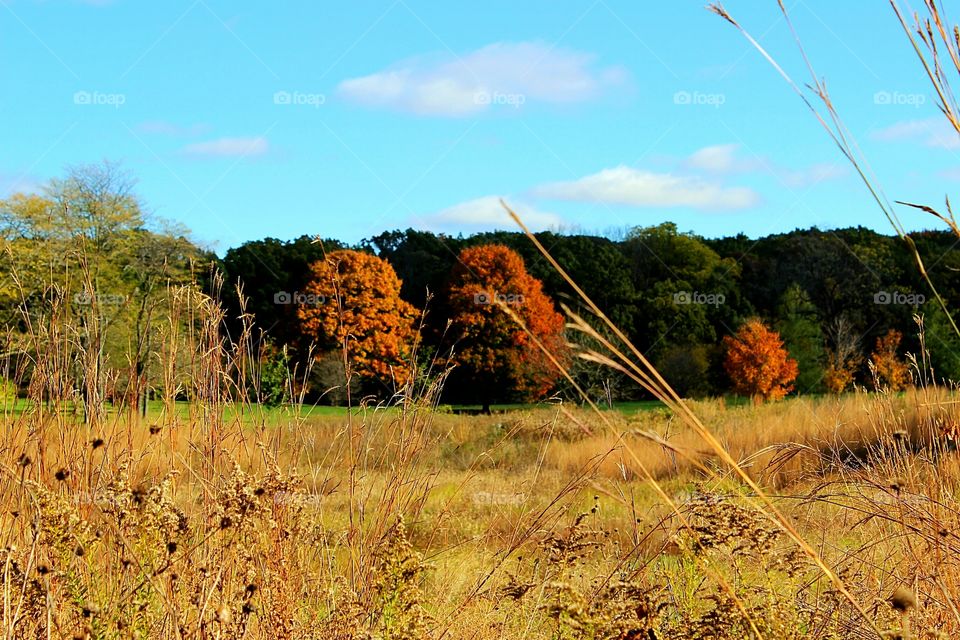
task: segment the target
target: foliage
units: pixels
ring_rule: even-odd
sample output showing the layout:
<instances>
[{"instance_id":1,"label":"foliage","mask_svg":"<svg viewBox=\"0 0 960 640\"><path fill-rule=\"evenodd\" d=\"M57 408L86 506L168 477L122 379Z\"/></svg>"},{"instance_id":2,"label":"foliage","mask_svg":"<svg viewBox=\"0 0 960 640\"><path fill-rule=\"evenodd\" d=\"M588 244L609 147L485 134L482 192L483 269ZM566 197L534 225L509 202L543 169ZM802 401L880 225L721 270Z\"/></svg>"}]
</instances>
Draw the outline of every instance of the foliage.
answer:
<instances>
[{"instance_id":1,"label":"foliage","mask_svg":"<svg viewBox=\"0 0 960 640\"><path fill-rule=\"evenodd\" d=\"M710 391L708 372L710 364L707 349L704 345L683 346L676 345L666 348L656 363L656 368L670 385L681 397L690 398L699 398L708 395Z\"/></svg>"},{"instance_id":2,"label":"foliage","mask_svg":"<svg viewBox=\"0 0 960 640\"><path fill-rule=\"evenodd\" d=\"M834 394L839 394L850 388L854 381L855 371L849 362L838 361L834 352L828 352L829 362L824 372L824 386L827 391Z\"/></svg>"},{"instance_id":3,"label":"foliage","mask_svg":"<svg viewBox=\"0 0 960 640\"><path fill-rule=\"evenodd\" d=\"M935 381L960 382L960 338L953 329L939 304L934 299L924 305L922 314L925 345L929 367Z\"/></svg>"},{"instance_id":4,"label":"foliage","mask_svg":"<svg viewBox=\"0 0 960 640\"><path fill-rule=\"evenodd\" d=\"M310 367L309 385L314 389L319 401L334 406L346 406L361 395L360 378L351 372L349 363L344 361L342 352L330 351L318 355Z\"/></svg>"},{"instance_id":5,"label":"foliage","mask_svg":"<svg viewBox=\"0 0 960 640\"><path fill-rule=\"evenodd\" d=\"M712 240L681 232L672 224L634 228L617 237L543 232L536 235L574 280L650 359L657 363L671 346L719 348L721 339L746 318L759 313L777 328L800 368L795 387L800 393L847 389L855 382L865 382L860 335L876 337L892 327L904 334L904 347L919 352L912 316L918 309L910 304L877 304L875 297L896 293L899 300L923 290L909 252L896 239L861 227L826 231L807 229L753 239L742 235ZM529 274L542 282L542 292L557 304L568 304L576 311L583 311L574 293L522 234L500 231L457 237L410 229L382 233L359 244L393 265L401 280L401 298L419 308L428 306L422 338L426 348L437 350L451 346L446 323L453 314L444 294L461 249L491 244L504 245L520 255ZM295 306L273 304L276 291L303 291L308 264L322 255L322 246L305 237L289 242L266 239L229 250L223 262L230 283L241 280L250 299L247 310L278 344L288 345L294 363L302 362L309 337L301 336ZM923 254L940 257L928 265L948 299L960 290L960 261L950 249L954 239L946 232L920 232L912 235ZM607 376L578 362L573 373L588 375L593 397L606 395ZM715 367L711 359L709 377L713 393L729 389L721 362ZM949 351L943 349L934 359L939 374L952 379ZM239 316L241 308L226 292L231 317ZM643 393L627 384L624 393L638 399ZM454 379L447 389L453 393L463 381ZM323 244L328 250L341 247L328 239Z\"/></svg>"},{"instance_id":6,"label":"foliage","mask_svg":"<svg viewBox=\"0 0 960 640\"><path fill-rule=\"evenodd\" d=\"M759 319L751 319L744 323L734 336L728 336L723 339L727 350L725 368L732 381L735 392L758 399L768 400L782 398L793 389L792 384L798 373L797 362L789 356L778 333L771 330Z\"/></svg>"},{"instance_id":7,"label":"foliage","mask_svg":"<svg viewBox=\"0 0 960 640\"><path fill-rule=\"evenodd\" d=\"M18 389L17 385L14 381L4 377L0 377L0 406L7 405L15 403L18 397Z\"/></svg>"},{"instance_id":8,"label":"foliage","mask_svg":"<svg viewBox=\"0 0 960 640\"><path fill-rule=\"evenodd\" d=\"M149 391L158 386L161 373L156 364L156 347L159 336L158 318L169 315L169 290L195 281L194 264L210 257L190 241L186 229L157 220L149 225L131 179L117 166L108 162L70 168L64 177L50 180L37 195L15 194L0 202L0 321L14 330L25 347L21 352L25 381L46 390L47 401L59 402L81 396L87 409L98 407L100 398L126 396L131 405L144 408ZM76 322L80 330L68 336L53 335L42 329L53 315ZM74 358L78 366L69 370L35 356L46 349L56 343L60 358Z\"/></svg>"},{"instance_id":9,"label":"foliage","mask_svg":"<svg viewBox=\"0 0 960 640\"><path fill-rule=\"evenodd\" d=\"M839 394L843 392L854 383L855 374L862 362L862 356L860 352L859 338L845 315L841 314L831 324L828 329L829 338L833 346L827 353L827 365L824 376L824 386L830 393Z\"/></svg>"},{"instance_id":10,"label":"foliage","mask_svg":"<svg viewBox=\"0 0 960 640\"><path fill-rule=\"evenodd\" d=\"M522 259L513 251L501 245L483 245L462 250L444 298L451 313L448 334L452 348L451 362L459 367L454 373L488 407L491 402L516 398L530 400L541 398L556 384L560 374L527 332L520 327L512 315L522 321L528 331L549 350L562 358L564 349L561 336L564 325L563 317L555 310L551 301L542 291L542 284L527 273Z\"/></svg>"},{"instance_id":11,"label":"foliage","mask_svg":"<svg viewBox=\"0 0 960 640\"><path fill-rule=\"evenodd\" d=\"M293 240L283 241L273 238L251 241L227 250L221 263L226 285L223 302L227 310L228 325L234 334L240 331L240 315L250 313L255 317L257 325L277 343L297 348L301 339L300 325L295 306L285 301L304 291L311 274L310 265L324 258L325 252L346 248L337 240L318 241L310 236L302 236Z\"/></svg>"},{"instance_id":12,"label":"foliage","mask_svg":"<svg viewBox=\"0 0 960 640\"><path fill-rule=\"evenodd\" d=\"M401 283L389 263L371 254L352 250L333 251L311 266L311 279L306 284L304 298L291 300L296 306L302 333L317 342L323 352L344 349L359 376L393 382L396 386L405 384L412 370L410 361L415 338L414 323L417 313L414 307L399 297Z\"/></svg>"},{"instance_id":13,"label":"foliage","mask_svg":"<svg viewBox=\"0 0 960 640\"><path fill-rule=\"evenodd\" d=\"M615 402L630 398L634 384L628 376L605 363L582 357L574 357L569 365L568 372L576 385L593 401L599 405L610 405ZM606 349L603 345L602 341L612 344L618 342L612 331L596 319L588 316L581 316L601 339L586 332L568 332L566 337L573 349L579 353L603 353ZM559 390L564 396L580 400L578 391L565 379L560 382Z\"/></svg>"},{"instance_id":14,"label":"foliage","mask_svg":"<svg viewBox=\"0 0 960 640\"><path fill-rule=\"evenodd\" d=\"M823 386L826 355L825 340L820 324L816 307L805 292L796 284L787 289L781 302L778 314L780 319L777 327L787 349L798 365L798 374L795 384L798 393L817 393Z\"/></svg>"},{"instance_id":15,"label":"foliage","mask_svg":"<svg viewBox=\"0 0 960 640\"><path fill-rule=\"evenodd\" d=\"M874 351L870 358L870 367L878 387L887 388L893 391L901 391L911 379L908 365L897 353L902 339L902 333L891 328L887 333L877 339Z\"/></svg>"},{"instance_id":16,"label":"foliage","mask_svg":"<svg viewBox=\"0 0 960 640\"><path fill-rule=\"evenodd\" d=\"M621 245L635 290L640 292L632 340L643 350L654 348L665 339L673 341L675 336L681 336L690 344L714 344L729 326L736 326L740 317L750 310L741 304L738 283L740 268L735 259L721 257L698 237L678 232L676 225L665 223L658 226L632 229Z\"/></svg>"},{"instance_id":17,"label":"foliage","mask_svg":"<svg viewBox=\"0 0 960 640\"><path fill-rule=\"evenodd\" d=\"M256 382L256 393L255 397L258 403L267 406L275 406L290 401L289 384L290 375L289 366L289 359L285 350L277 349L271 345L265 345L260 361L259 378Z\"/></svg>"},{"instance_id":18,"label":"foliage","mask_svg":"<svg viewBox=\"0 0 960 640\"><path fill-rule=\"evenodd\" d=\"M443 289L453 266L462 241L443 235L435 235L429 232L409 229L405 231L387 231L362 243L375 250L377 255L390 263L396 271L402 282L400 294L402 298L417 307L423 309L427 307L428 294L435 295Z\"/></svg>"}]
</instances>

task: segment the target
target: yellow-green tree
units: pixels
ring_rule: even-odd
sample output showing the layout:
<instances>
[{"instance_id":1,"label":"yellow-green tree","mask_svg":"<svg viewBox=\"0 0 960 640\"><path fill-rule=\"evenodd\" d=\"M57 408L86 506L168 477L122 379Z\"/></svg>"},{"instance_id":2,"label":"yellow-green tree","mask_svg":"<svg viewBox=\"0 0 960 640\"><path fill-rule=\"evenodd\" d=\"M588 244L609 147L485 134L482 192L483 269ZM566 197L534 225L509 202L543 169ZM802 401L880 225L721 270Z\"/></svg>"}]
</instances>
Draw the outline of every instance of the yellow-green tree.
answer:
<instances>
[{"instance_id":1,"label":"yellow-green tree","mask_svg":"<svg viewBox=\"0 0 960 640\"><path fill-rule=\"evenodd\" d=\"M110 397L127 399L132 407L143 401L149 386L149 362L154 322L165 302L168 286L190 281L189 262L201 254L181 229L149 230L131 179L114 164L107 163L70 168L65 177L51 180L38 194L15 194L0 202L0 322L8 326L30 328L20 335L20 350L28 362L34 396L57 402L80 392L90 421L98 420L103 401ZM65 330L57 331L41 319L55 317ZM118 382L118 389L108 390L108 380ZM55 353L59 362L47 361Z\"/></svg>"}]
</instances>

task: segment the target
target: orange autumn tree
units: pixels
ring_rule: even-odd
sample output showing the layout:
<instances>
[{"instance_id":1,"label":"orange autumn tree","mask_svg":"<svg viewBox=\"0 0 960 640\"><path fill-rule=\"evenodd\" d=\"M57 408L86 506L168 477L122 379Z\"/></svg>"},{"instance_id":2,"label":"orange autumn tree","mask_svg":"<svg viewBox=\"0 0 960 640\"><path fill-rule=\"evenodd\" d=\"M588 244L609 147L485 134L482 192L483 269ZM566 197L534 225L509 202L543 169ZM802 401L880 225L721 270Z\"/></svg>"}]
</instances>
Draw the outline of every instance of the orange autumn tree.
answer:
<instances>
[{"instance_id":1,"label":"orange autumn tree","mask_svg":"<svg viewBox=\"0 0 960 640\"><path fill-rule=\"evenodd\" d=\"M824 372L824 376L823 383L828 392L835 394L842 394L854 381L856 361L840 362L832 351L827 353L830 360Z\"/></svg>"},{"instance_id":2,"label":"orange autumn tree","mask_svg":"<svg viewBox=\"0 0 960 640\"><path fill-rule=\"evenodd\" d=\"M729 375L736 393L751 397L756 401L782 398L793 389L792 384L798 373L798 366L796 360L790 358L778 333L770 329L759 319L751 319L744 323L734 336L726 336L723 341L726 348L725 370Z\"/></svg>"},{"instance_id":3,"label":"orange autumn tree","mask_svg":"<svg viewBox=\"0 0 960 640\"><path fill-rule=\"evenodd\" d=\"M908 364L899 357L898 351L903 335L897 330L889 329L885 335L877 338L875 349L869 360L870 369L873 374L877 388L886 387L893 391L901 391L910 380Z\"/></svg>"},{"instance_id":4,"label":"orange autumn tree","mask_svg":"<svg viewBox=\"0 0 960 640\"><path fill-rule=\"evenodd\" d=\"M405 384L411 373L411 353L416 333L414 326L417 310L399 297L401 282L390 264L371 254L350 250L339 250L327 254L326 258L311 265L311 275L304 295L292 302L298 304L297 314L302 335L316 341L323 352L346 350L347 359L358 376L369 379L391 380L398 384Z\"/></svg>"},{"instance_id":5,"label":"orange autumn tree","mask_svg":"<svg viewBox=\"0 0 960 640\"><path fill-rule=\"evenodd\" d=\"M451 361L458 366L454 373L487 412L493 401L516 400L530 401L541 398L557 383L560 374L544 353L501 305L506 305L545 346L561 360L565 360L565 348L562 336L565 320L542 290L542 283L528 274L522 259L516 252L502 245L483 245L462 250L445 295L451 319L448 334L454 343Z\"/></svg>"}]
</instances>

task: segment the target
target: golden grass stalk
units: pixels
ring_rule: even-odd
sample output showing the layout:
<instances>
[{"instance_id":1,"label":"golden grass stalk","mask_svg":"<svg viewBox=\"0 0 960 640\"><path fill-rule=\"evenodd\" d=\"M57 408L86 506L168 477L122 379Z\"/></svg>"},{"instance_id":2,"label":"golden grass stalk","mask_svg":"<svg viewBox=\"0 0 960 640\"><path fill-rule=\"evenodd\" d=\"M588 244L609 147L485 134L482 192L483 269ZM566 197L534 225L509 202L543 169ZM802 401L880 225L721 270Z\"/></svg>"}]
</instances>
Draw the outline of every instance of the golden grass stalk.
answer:
<instances>
[{"instance_id":1,"label":"golden grass stalk","mask_svg":"<svg viewBox=\"0 0 960 640\"><path fill-rule=\"evenodd\" d=\"M870 617L866 610L852 594L838 575L803 537L763 490L746 472L712 433L705 426L655 368L626 336L603 312L572 279L509 206L501 199L501 204L510 216L551 265L586 304L589 309L602 321L634 356L636 361L623 355L620 351L614 351L621 364L633 372L646 388L678 415L702 438L716 455L754 492L746 497L751 504L781 528L817 566L856 610L865 622L880 638L884 637L883 633ZM623 442L624 448L638 465L653 488L678 516L685 527L689 526L675 502L670 498L627 443ZM749 621L756 637L762 637L740 601L718 573L717 578L722 586L731 593L737 606ZM603 419L602 412L591 402L591 408Z\"/></svg>"},{"instance_id":2,"label":"golden grass stalk","mask_svg":"<svg viewBox=\"0 0 960 640\"><path fill-rule=\"evenodd\" d=\"M930 277L918 249L874 176L867 159L840 117L823 80L814 70L782 0L776 0L794 39L810 76L809 87L827 112L825 118L789 75L751 34L718 3L708 5L708 9L734 26L771 65L796 93L851 165L898 236L907 246L923 279L927 284L955 332L960 336L960 330L949 308ZM901 13L895 0L890 0L892 6L919 57L940 99L940 108L954 129L960 133L960 123L957 118L955 102L939 63L929 21L923 30L918 19L917 30L932 51L934 70L928 64ZM933 0L925 0L928 9L955 63L960 63L960 58L950 44L940 18L940 14ZM898 203L922 209L945 221L955 233L959 230L950 212L949 217L940 215L930 208L897 201ZM926 30L928 37L922 36Z\"/></svg>"}]
</instances>

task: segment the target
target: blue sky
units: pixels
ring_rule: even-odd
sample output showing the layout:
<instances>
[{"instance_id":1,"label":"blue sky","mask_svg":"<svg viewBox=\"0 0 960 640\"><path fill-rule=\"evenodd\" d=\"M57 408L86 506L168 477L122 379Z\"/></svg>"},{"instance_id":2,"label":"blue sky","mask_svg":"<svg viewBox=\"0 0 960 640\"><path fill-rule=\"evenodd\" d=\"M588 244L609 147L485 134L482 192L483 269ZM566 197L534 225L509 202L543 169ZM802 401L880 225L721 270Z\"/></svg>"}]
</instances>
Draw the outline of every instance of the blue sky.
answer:
<instances>
[{"instance_id":1,"label":"blue sky","mask_svg":"<svg viewBox=\"0 0 960 640\"><path fill-rule=\"evenodd\" d=\"M242 0L0 0L0 196L34 188L73 165L108 159L120 162L138 181L137 190L152 214L187 224L197 240L220 252L250 239L317 234L353 242L392 228L416 227L451 233L510 227L496 203L503 196L534 226L598 231L670 221L706 237L744 232L752 236L816 225L826 228L863 224L887 232L886 222L828 138L790 89L734 29L704 9L702 0L667 2L604 0L447 3L407 0L267 3ZM919 65L887 2L805 0L786 3L815 65L890 198L940 204L960 179L960 141L944 129ZM808 78L774 0L731 0L724 5L800 81ZM908 229L936 226L921 213L900 212Z\"/></svg>"}]
</instances>

